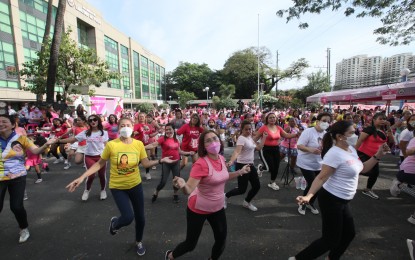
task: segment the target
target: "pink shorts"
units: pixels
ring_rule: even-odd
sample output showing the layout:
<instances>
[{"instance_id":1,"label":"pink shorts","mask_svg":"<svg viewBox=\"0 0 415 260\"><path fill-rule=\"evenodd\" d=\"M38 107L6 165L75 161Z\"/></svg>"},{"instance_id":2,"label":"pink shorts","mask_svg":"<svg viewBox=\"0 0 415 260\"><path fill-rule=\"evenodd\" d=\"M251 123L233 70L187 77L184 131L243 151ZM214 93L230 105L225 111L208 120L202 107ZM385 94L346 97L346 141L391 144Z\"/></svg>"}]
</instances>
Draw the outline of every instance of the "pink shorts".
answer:
<instances>
[{"instance_id":1,"label":"pink shorts","mask_svg":"<svg viewBox=\"0 0 415 260\"><path fill-rule=\"evenodd\" d=\"M39 159L27 159L25 163L25 166L30 166L30 167L34 166L39 165L41 164L41 160Z\"/></svg>"}]
</instances>

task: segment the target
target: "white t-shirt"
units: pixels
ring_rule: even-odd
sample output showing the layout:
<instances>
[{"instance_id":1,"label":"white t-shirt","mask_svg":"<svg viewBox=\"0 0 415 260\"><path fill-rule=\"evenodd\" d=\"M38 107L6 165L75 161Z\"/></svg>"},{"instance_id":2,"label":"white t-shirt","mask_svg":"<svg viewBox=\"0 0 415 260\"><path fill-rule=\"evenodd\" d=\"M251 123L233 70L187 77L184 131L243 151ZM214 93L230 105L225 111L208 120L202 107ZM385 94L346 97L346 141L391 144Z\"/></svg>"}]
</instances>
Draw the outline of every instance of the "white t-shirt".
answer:
<instances>
[{"instance_id":1,"label":"white t-shirt","mask_svg":"<svg viewBox=\"0 0 415 260\"><path fill-rule=\"evenodd\" d=\"M251 136L247 137L243 137L242 135L238 137L236 145L242 145L242 149L240 154L239 154L237 158L237 162L243 164L253 164L254 162L254 153L256 146L255 142L254 141Z\"/></svg>"},{"instance_id":2,"label":"white t-shirt","mask_svg":"<svg viewBox=\"0 0 415 260\"><path fill-rule=\"evenodd\" d=\"M104 133L101 137L101 131L93 132L92 132L90 136L86 137L86 131L84 131L75 136L75 137L78 141L79 142L86 140L87 144L86 145L85 155L92 156L94 156L101 155L105 147L105 145L108 140L108 135L107 131L103 130Z\"/></svg>"},{"instance_id":3,"label":"white t-shirt","mask_svg":"<svg viewBox=\"0 0 415 260\"><path fill-rule=\"evenodd\" d=\"M342 199L349 200L353 199L354 195L355 195L358 184L359 173L363 170L363 164L359 158L355 149L351 146L349 146L349 152L342 149L334 145L324 156L322 164L327 165L331 167L336 169L333 175L331 175L327 181L323 185L324 189L325 189L332 194Z\"/></svg>"},{"instance_id":4,"label":"white t-shirt","mask_svg":"<svg viewBox=\"0 0 415 260\"><path fill-rule=\"evenodd\" d=\"M322 140L324 135L326 131L319 132L314 128L308 128L303 131L299 138L297 142L297 146L302 145L313 148L318 148L322 151ZM321 168L321 164L322 160L321 155L317 155L312 153L302 151L298 148L298 153L296 165L301 168L308 170L315 171L319 171Z\"/></svg>"},{"instance_id":5,"label":"white t-shirt","mask_svg":"<svg viewBox=\"0 0 415 260\"><path fill-rule=\"evenodd\" d=\"M408 142L414 137L413 132L414 131L409 131L408 129L404 129L401 133L399 137L400 140L398 141L404 141ZM403 156L403 154L401 150L399 154L401 156Z\"/></svg>"}]
</instances>

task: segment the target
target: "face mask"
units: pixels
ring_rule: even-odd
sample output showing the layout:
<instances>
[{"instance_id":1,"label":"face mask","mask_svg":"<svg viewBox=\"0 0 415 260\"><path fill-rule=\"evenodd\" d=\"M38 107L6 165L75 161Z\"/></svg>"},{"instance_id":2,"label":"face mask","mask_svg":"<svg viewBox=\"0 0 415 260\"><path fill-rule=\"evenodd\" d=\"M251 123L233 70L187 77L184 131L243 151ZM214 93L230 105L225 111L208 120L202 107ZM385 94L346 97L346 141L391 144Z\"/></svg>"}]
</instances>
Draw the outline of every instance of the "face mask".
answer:
<instances>
[{"instance_id":1,"label":"face mask","mask_svg":"<svg viewBox=\"0 0 415 260\"><path fill-rule=\"evenodd\" d=\"M206 146L207 153L208 152L212 154L218 154L220 150L221 144L220 142L213 142L209 144L207 148Z\"/></svg>"},{"instance_id":2,"label":"face mask","mask_svg":"<svg viewBox=\"0 0 415 260\"><path fill-rule=\"evenodd\" d=\"M353 135L351 136L345 138L347 138L346 142L350 143L354 143L357 139L354 137L357 135Z\"/></svg>"},{"instance_id":3,"label":"face mask","mask_svg":"<svg viewBox=\"0 0 415 260\"><path fill-rule=\"evenodd\" d=\"M413 127L415 127L415 120L414 122L410 122L409 124Z\"/></svg>"},{"instance_id":4,"label":"face mask","mask_svg":"<svg viewBox=\"0 0 415 260\"><path fill-rule=\"evenodd\" d=\"M329 125L329 123L325 122L320 122L320 124L319 125L322 130L324 130L328 129Z\"/></svg>"},{"instance_id":5,"label":"face mask","mask_svg":"<svg viewBox=\"0 0 415 260\"><path fill-rule=\"evenodd\" d=\"M133 133L133 129L132 129L129 127L124 127L120 129L120 135L125 138L131 137L132 133Z\"/></svg>"}]
</instances>

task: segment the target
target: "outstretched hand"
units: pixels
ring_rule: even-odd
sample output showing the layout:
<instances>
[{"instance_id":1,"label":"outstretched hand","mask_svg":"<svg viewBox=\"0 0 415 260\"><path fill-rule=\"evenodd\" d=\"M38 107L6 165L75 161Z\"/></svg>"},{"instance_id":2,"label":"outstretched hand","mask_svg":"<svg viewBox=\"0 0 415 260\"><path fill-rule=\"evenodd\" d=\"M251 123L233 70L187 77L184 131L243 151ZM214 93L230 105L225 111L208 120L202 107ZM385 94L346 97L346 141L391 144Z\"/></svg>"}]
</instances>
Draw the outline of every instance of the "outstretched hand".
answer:
<instances>
[{"instance_id":1,"label":"outstretched hand","mask_svg":"<svg viewBox=\"0 0 415 260\"><path fill-rule=\"evenodd\" d=\"M66 190L67 188L69 192L71 192L75 191L76 188L80 186L79 185L83 182L84 178L82 177L80 177L76 179L66 186Z\"/></svg>"}]
</instances>

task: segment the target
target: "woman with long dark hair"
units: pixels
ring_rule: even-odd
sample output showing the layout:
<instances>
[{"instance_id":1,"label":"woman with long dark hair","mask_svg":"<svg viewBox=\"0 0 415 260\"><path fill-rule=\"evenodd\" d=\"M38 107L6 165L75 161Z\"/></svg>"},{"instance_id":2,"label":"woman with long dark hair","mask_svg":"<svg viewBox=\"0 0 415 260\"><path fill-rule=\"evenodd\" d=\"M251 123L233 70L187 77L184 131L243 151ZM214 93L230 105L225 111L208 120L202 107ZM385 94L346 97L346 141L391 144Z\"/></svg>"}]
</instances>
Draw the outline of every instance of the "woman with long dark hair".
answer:
<instances>
[{"instance_id":1,"label":"woman with long dark hair","mask_svg":"<svg viewBox=\"0 0 415 260\"><path fill-rule=\"evenodd\" d=\"M157 146L161 146L162 150L162 158L167 157L175 161L172 163L162 163L162 175L160 181L153 194L152 199L153 204L157 200L159 191L163 189L171 172L173 177L180 177L180 154L185 155L193 155L194 151L186 152L180 150L180 144L176 137L175 130L174 132L173 124L167 123L165 126L165 134L156 141L146 146L146 149L156 148ZM179 198L177 193L178 189L173 185L174 193L173 198L173 202L177 203L179 202Z\"/></svg>"},{"instance_id":2,"label":"woman with long dark hair","mask_svg":"<svg viewBox=\"0 0 415 260\"><path fill-rule=\"evenodd\" d=\"M108 120L104 127L104 128L108 133L109 140L113 140L118 138L118 119L116 115L115 114L111 114L108 116Z\"/></svg>"},{"instance_id":3,"label":"woman with long dark hair","mask_svg":"<svg viewBox=\"0 0 415 260\"><path fill-rule=\"evenodd\" d=\"M299 134L289 134L283 130L280 126L277 125L277 118L274 113L270 112L265 118L265 124L260 128L258 130L254 138L255 143L256 142L263 137L263 133L267 131L267 134L264 146L260 152L260 157L263 163L264 164L257 167L264 167L258 170L268 170L271 174L270 181L268 187L274 190L279 190L279 186L276 184L276 180L278 173L280 161L280 155L279 142L281 137L289 139L294 138L299 136Z\"/></svg>"},{"instance_id":4,"label":"woman with long dark hair","mask_svg":"<svg viewBox=\"0 0 415 260\"><path fill-rule=\"evenodd\" d=\"M46 127L42 128L42 130L49 131L51 131L51 133L54 137L59 139L62 138L66 138L70 135L68 135L70 128L68 128L67 124L63 122L63 120L59 118L54 118L52 122L52 127ZM66 167L68 164L68 159L67 153L66 153L64 144L63 144L56 143L51 146L50 151L56 158L56 160L52 163L54 164L62 163L63 161ZM61 154L63 158L60 157L58 153L58 146L59 148L60 154Z\"/></svg>"},{"instance_id":5,"label":"woman with long dark hair","mask_svg":"<svg viewBox=\"0 0 415 260\"><path fill-rule=\"evenodd\" d=\"M355 149L347 143L347 139L351 137L355 131L352 122L343 120L332 125L329 132L324 135L321 155L323 159L321 171L313 182L309 191L306 196L298 196L297 201L299 205L305 204L309 203L314 194L319 193L318 199L322 218L322 237L312 243L294 257L290 257L289 260L315 259L329 251L328 258L331 260L339 259L347 249L355 235L355 229L353 217L348 204L353 198L357 190L359 174L370 171L376 165L380 159L390 149L385 143L380 146L373 156L363 163L359 158Z\"/></svg>"},{"instance_id":6,"label":"woman with long dark hair","mask_svg":"<svg viewBox=\"0 0 415 260\"><path fill-rule=\"evenodd\" d=\"M187 217L187 230L186 239L176 247L173 251L169 250L166 252L165 259L174 259L191 251L195 248L205 222L207 220L212 228L214 234L215 242L212 249L210 259L218 259L223 252L225 248L227 233L227 224L224 203L225 198L224 193L225 184L228 180L247 173L250 171L249 166L245 166L241 169L235 172L229 173L226 166L224 158L219 153L222 148L219 136L214 131L206 131L201 134L198 144L198 150L199 159L194 163L187 183L183 178L177 177L174 178L173 183L176 188L180 189L186 194L190 194L186 213Z\"/></svg>"},{"instance_id":7,"label":"woman with long dark hair","mask_svg":"<svg viewBox=\"0 0 415 260\"><path fill-rule=\"evenodd\" d=\"M199 142L199 138L201 134L204 130L201 126L200 118L199 118L198 114L194 113L191 117L191 119L189 123L182 126L181 128L177 130L177 135L183 135L183 139L181 145L181 150L185 152L192 152L192 160L194 164L198 158L198 154L196 153L198 149ZM181 170L187 165L188 161L187 156L183 156L181 163Z\"/></svg>"},{"instance_id":8,"label":"woman with long dark hair","mask_svg":"<svg viewBox=\"0 0 415 260\"><path fill-rule=\"evenodd\" d=\"M58 143L68 143L81 142L86 140L86 145L84 158L86 167L88 169L92 167L99 159L105 147L105 145L108 140L108 133L104 129L100 117L96 115L90 115L88 118L89 129L82 132L73 137L61 140L58 140ZM106 189L106 165L105 165L98 170L98 176L100 180L100 185L101 189L100 194L100 200L104 200L107 198ZM82 196L82 201L87 201L89 197L89 194L96 174L93 174L88 176L84 192Z\"/></svg>"},{"instance_id":9,"label":"woman with long dark hair","mask_svg":"<svg viewBox=\"0 0 415 260\"><path fill-rule=\"evenodd\" d=\"M390 128L390 124L387 120L385 114L381 113L376 113L372 119L371 125L367 127L361 132L356 144L356 148L358 151L359 158L364 162L368 160L375 154L379 147L388 142L388 140L394 140L391 129ZM365 173L364 176L368 176L366 188L361 192L365 195L371 198L375 199L379 199L379 196L372 191L372 189L376 182L379 175L379 165L377 162L374 167L370 171Z\"/></svg>"}]
</instances>

